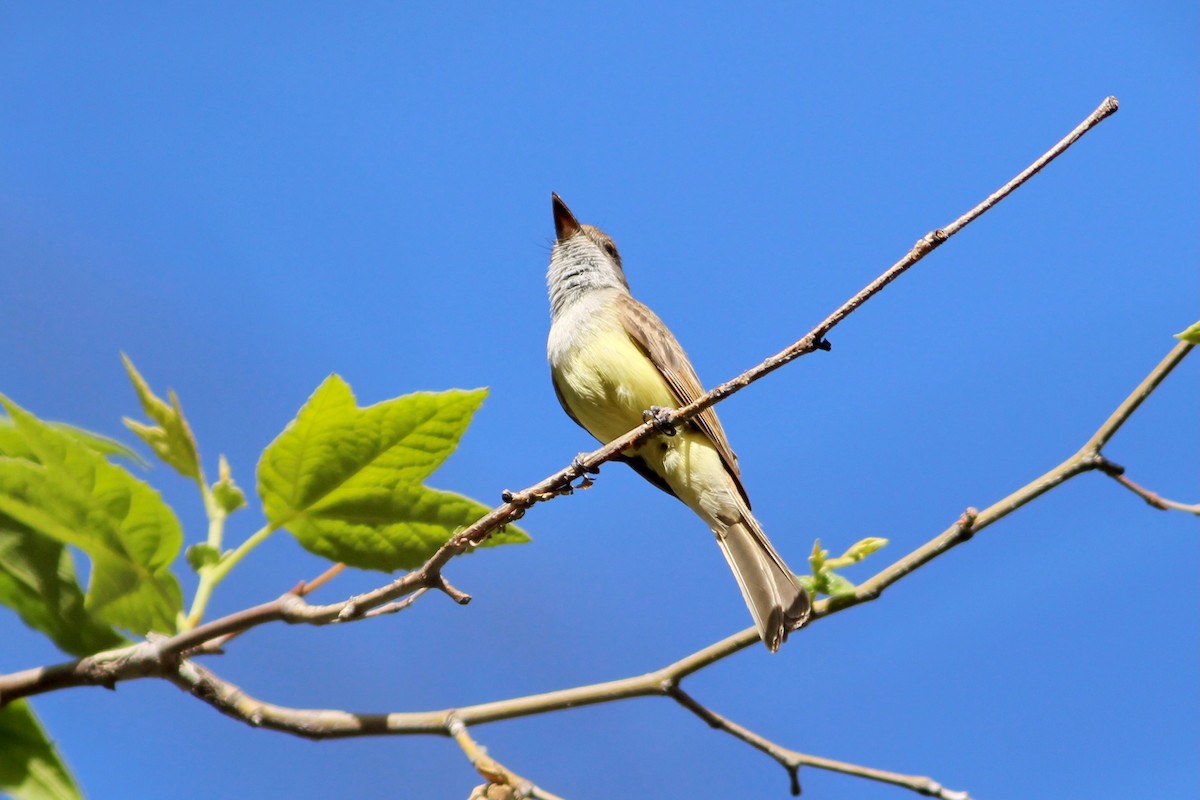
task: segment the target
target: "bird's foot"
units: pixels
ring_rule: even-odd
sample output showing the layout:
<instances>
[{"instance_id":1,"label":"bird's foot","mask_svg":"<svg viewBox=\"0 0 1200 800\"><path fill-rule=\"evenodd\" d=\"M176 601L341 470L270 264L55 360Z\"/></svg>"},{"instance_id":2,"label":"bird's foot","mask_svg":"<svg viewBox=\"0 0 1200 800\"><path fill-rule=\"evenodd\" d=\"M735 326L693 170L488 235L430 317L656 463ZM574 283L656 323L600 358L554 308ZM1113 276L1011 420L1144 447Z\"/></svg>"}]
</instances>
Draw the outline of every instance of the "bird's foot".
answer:
<instances>
[{"instance_id":1,"label":"bird's foot","mask_svg":"<svg viewBox=\"0 0 1200 800\"><path fill-rule=\"evenodd\" d=\"M668 436L674 436L677 432L675 425L669 421L669 415L675 410L652 405L649 410L643 412L643 420L647 423L652 423L656 430Z\"/></svg>"},{"instance_id":2,"label":"bird's foot","mask_svg":"<svg viewBox=\"0 0 1200 800\"><path fill-rule=\"evenodd\" d=\"M586 464L586 458L591 454L584 452L576 455L571 462L571 466L574 472L580 477L585 477L588 475L598 475L600 471L598 466L590 466Z\"/></svg>"}]
</instances>

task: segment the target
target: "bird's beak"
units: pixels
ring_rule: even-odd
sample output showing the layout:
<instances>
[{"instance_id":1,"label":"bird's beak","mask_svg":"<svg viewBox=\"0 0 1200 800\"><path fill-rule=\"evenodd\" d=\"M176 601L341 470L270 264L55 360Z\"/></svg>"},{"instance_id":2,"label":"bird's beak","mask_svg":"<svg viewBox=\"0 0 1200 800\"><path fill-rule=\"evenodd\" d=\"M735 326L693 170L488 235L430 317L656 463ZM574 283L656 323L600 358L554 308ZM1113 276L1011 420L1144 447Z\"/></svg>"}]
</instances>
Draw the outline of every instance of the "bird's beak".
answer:
<instances>
[{"instance_id":1,"label":"bird's beak","mask_svg":"<svg viewBox=\"0 0 1200 800\"><path fill-rule=\"evenodd\" d=\"M558 242L563 242L572 237L582 229L580 224L563 201L556 193L552 193L552 204L556 233Z\"/></svg>"}]
</instances>

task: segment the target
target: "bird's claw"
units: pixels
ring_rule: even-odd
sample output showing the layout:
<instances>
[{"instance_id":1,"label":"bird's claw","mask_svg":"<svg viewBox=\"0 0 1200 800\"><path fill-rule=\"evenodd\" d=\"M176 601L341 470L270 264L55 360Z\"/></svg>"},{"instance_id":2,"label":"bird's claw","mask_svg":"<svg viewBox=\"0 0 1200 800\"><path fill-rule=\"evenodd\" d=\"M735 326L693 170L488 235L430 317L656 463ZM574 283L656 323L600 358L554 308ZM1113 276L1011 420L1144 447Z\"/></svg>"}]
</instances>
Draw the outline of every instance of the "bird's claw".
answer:
<instances>
[{"instance_id":1,"label":"bird's claw","mask_svg":"<svg viewBox=\"0 0 1200 800\"><path fill-rule=\"evenodd\" d=\"M598 475L600 471L598 466L590 466L586 464L586 459L589 453L579 453L573 459L571 463L572 468L578 476L585 477L588 475Z\"/></svg>"},{"instance_id":2,"label":"bird's claw","mask_svg":"<svg viewBox=\"0 0 1200 800\"><path fill-rule=\"evenodd\" d=\"M669 416L674 409L665 408L657 406L651 406L649 410L643 412L643 420L647 423L652 423L656 430L668 436L674 436L677 432L675 425L669 421Z\"/></svg>"}]
</instances>

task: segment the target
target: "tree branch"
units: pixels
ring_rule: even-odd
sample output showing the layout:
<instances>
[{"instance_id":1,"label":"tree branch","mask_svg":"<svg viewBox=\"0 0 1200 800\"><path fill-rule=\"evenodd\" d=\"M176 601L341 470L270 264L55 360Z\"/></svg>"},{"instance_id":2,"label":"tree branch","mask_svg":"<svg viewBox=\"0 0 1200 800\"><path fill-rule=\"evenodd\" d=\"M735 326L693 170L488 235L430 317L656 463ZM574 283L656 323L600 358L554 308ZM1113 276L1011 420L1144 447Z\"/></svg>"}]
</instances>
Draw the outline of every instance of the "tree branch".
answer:
<instances>
[{"instance_id":1,"label":"tree branch","mask_svg":"<svg viewBox=\"0 0 1200 800\"><path fill-rule=\"evenodd\" d=\"M1123 472L1117 473L1107 473L1119 483L1142 498L1145 502L1155 508L1162 510L1176 510L1197 515L1200 515L1200 503L1192 504L1186 504L1164 498L1158 494L1130 480Z\"/></svg>"},{"instance_id":2,"label":"tree branch","mask_svg":"<svg viewBox=\"0 0 1200 800\"><path fill-rule=\"evenodd\" d=\"M902 787L926 796L931 796L945 800L971 800L967 792L948 790L932 778L890 772L797 752L777 744L709 709L678 687L674 687L669 692L670 696L715 729L722 730L770 756L786 769L791 779L791 795L800 796L799 768L806 766L837 772Z\"/></svg>"},{"instance_id":3,"label":"tree branch","mask_svg":"<svg viewBox=\"0 0 1200 800\"><path fill-rule=\"evenodd\" d=\"M488 783L475 789L469 799L490 800L498 795L505 798L530 798L534 800L563 800L563 798L542 789L531 781L518 775L502 765L488 754L486 749L474 741L467 731L467 727L457 717L451 716L448 725L449 735L454 738L472 765Z\"/></svg>"}]
</instances>

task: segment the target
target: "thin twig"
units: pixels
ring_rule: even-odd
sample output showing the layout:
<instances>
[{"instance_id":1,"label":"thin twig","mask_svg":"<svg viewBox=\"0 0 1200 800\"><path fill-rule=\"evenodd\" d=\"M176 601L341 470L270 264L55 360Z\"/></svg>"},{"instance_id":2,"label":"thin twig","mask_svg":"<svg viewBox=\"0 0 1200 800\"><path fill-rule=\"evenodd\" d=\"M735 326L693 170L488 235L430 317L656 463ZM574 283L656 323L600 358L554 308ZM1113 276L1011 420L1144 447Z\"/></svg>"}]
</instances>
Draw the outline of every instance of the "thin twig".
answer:
<instances>
[{"instance_id":1,"label":"thin twig","mask_svg":"<svg viewBox=\"0 0 1200 800\"><path fill-rule=\"evenodd\" d=\"M941 800L971 800L967 792L950 790L931 778L886 771L798 752L779 745L711 710L678 687L673 687L668 693L677 702L703 720L712 728L724 731L768 755L782 765L788 772L791 782L791 792L793 796L800 796L799 768L806 766L837 772L902 787L922 795L935 797Z\"/></svg>"},{"instance_id":2,"label":"thin twig","mask_svg":"<svg viewBox=\"0 0 1200 800\"><path fill-rule=\"evenodd\" d=\"M296 594L302 597L306 596L335 578L343 572L346 566L344 563L337 563L331 566L315 579L304 583L296 589Z\"/></svg>"},{"instance_id":3,"label":"thin twig","mask_svg":"<svg viewBox=\"0 0 1200 800\"><path fill-rule=\"evenodd\" d=\"M679 425L714 404L794 359L819 349L829 349L824 338L833 328L890 283L951 237L992 208L1036 174L1102 121L1116 112L1119 106L1117 99L1110 96L1067 135L1017 175L978 204L945 227L932 231L920 239L906 255L830 315L802 339L753 368L726 382L682 408L638 429L636 438L628 435L615 442L621 444L618 453L643 438L642 432L655 430L655 424ZM586 459L585 466L596 466Z\"/></svg>"},{"instance_id":4,"label":"thin twig","mask_svg":"<svg viewBox=\"0 0 1200 800\"><path fill-rule=\"evenodd\" d=\"M1117 474L1111 476L1119 483L1140 497L1148 504L1155 508L1162 510L1176 510L1200 516L1200 503L1192 504L1182 503L1168 499L1136 483L1123 474Z\"/></svg>"},{"instance_id":5,"label":"thin twig","mask_svg":"<svg viewBox=\"0 0 1200 800\"><path fill-rule=\"evenodd\" d=\"M513 772L490 756L485 748L479 745L469 734L466 725L454 715L450 715L447 726L448 733L459 745L471 764L490 786L501 786L510 788L513 798L530 798L534 800L563 800L563 798L542 789L531 781Z\"/></svg>"},{"instance_id":6,"label":"thin twig","mask_svg":"<svg viewBox=\"0 0 1200 800\"><path fill-rule=\"evenodd\" d=\"M400 600L377 607L365 613L362 618L368 618L397 613L404 610L410 606L429 589L422 588L417 590L412 594Z\"/></svg>"}]
</instances>

